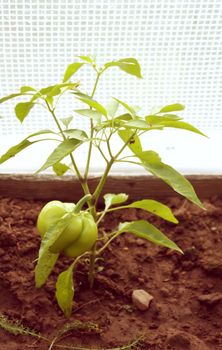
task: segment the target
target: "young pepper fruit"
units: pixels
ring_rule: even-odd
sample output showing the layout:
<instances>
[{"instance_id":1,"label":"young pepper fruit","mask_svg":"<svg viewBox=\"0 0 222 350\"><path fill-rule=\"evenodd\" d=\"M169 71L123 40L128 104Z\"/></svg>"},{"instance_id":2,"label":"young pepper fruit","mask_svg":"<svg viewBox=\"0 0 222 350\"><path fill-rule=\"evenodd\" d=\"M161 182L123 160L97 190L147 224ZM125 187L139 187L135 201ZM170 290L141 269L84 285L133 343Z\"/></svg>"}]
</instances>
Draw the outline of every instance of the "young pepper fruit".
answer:
<instances>
[{"instance_id":1,"label":"young pepper fruit","mask_svg":"<svg viewBox=\"0 0 222 350\"><path fill-rule=\"evenodd\" d=\"M69 223L54 244L50 248L51 253L57 253L64 252L64 254L72 258L76 257L91 249L98 237L98 231L97 226L91 214L87 212L81 211L78 213L74 213L75 204L71 203L63 203L59 201L51 201L44 206L41 211L38 217L37 224L37 228L42 238L51 226L55 225L58 220L63 216L68 213L73 213Z\"/></svg>"}]
</instances>

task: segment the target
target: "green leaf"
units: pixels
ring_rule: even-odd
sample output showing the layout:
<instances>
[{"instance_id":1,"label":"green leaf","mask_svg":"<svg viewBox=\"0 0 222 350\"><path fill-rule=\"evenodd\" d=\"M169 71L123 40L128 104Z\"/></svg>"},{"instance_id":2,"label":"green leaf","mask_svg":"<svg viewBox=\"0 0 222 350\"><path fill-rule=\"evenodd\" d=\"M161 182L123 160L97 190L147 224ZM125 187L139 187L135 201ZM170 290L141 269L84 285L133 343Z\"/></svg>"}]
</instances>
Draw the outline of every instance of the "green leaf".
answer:
<instances>
[{"instance_id":1,"label":"green leaf","mask_svg":"<svg viewBox=\"0 0 222 350\"><path fill-rule=\"evenodd\" d=\"M59 162L68 155L72 153L82 142L80 140L74 139L67 139L60 143L57 147L50 155L46 161L43 165L37 172L38 173L45 170L51 166Z\"/></svg>"},{"instance_id":2,"label":"green leaf","mask_svg":"<svg viewBox=\"0 0 222 350\"><path fill-rule=\"evenodd\" d=\"M57 85L55 85L47 89L48 88L41 90L42 95L43 94L46 95L48 100L51 101L52 101L51 99L55 96L59 95L62 91L62 88L66 88L66 86L62 86L59 84Z\"/></svg>"},{"instance_id":3,"label":"green leaf","mask_svg":"<svg viewBox=\"0 0 222 350\"><path fill-rule=\"evenodd\" d=\"M158 124L162 122L169 121L173 121L183 119L179 117L179 116L171 114L166 114L162 116L153 115L149 115L144 119L150 124Z\"/></svg>"},{"instance_id":4,"label":"green leaf","mask_svg":"<svg viewBox=\"0 0 222 350\"><path fill-rule=\"evenodd\" d=\"M23 86L20 88L20 92L23 93L30 92L34 92L32 91L36 92L36 89L33 88L29 86Z\"/></svg>"},{"instance_id":5,"label":"green leaf","mask_svg":"<svg viewBox=\"0 0 222 350\"><path fill-rule=\"evenodd\" d=\"M140 220L136 221L123 223L120 224L119 228L120 232L128 232L133 234L138 237L143 238L155 244L169 248L173 250L175 250L181 253L183 253L181 249L172 241L164 235L161 231L151 224L144 220Z\"/></svg>"},{"instance_id":6,"label":"green leaf","mask_svg":"<svg viewBox=\"0 0 222 350\"><path fill-rule=\"evenodd\" d=\"M0 100L0 104L5 102L11 99L15 98L19 96L23 96L25 94L23 93L13 93L15 94L11 94L7 96L1 98Z\"/></svg>"},{"instance_id":7,"label":"green leaf","mask_svg":"<svg viewBox=\"0 0 222 350\"><path fill-rule=\"evenodd\" d=\"M101 120L102 114L100 112L92 110L93 109L75 109L77 110L73 110L77 113L81 115L92 119L96 121L96 122L100 122Z\"/></svg>"},{"instance_id":8,"label":"green leaf","mask_svg":"<svg viewBox=\"0 0 222 350\"><path fill-rule=\"evenodd\" d=\"M29 140L25 139L18 144L10 148L6 153L1 156L0 160L0 164L4 163L5 162L16 155L29 146L39 141L35 141L31 142Z\"/></svg>"},{"instance_id":9,"label":"green leaf","mask_svg":"<svg viewBox=\"0 0 222 350\"><path fill-rule=\"evenodd\" d=\"M141 68L137 60L133 58L125 58L115 61L109 62L104 65L105 69L107 69L111 67L117 67L127 73L135 76L139 78L142 78L141 72Z\"/></svg>"},{"instance_id":10,"label":"green leaf","mask_svg":"<svg viewBox=\"0 0 222 350\"><path fill-rule=\"evenodd\" d=\"M31 100L31 102L34 102L35 101L39 98L43 96L46 96L44 97L48 96L49 93L54 89L55 85L51 86L49 86L41 89L35 94L33 96ZM57 90L57 94L58 94L61 92Z\"/></svg>"},{"instance_id":11,"label":"green leaf","mask_svg":"<svg viewBox=\"0 0 222 350\"><path fill-rule=\"evenodd\" d=\"M159 156L156 152L152 151L147 151L140 153L142 154L137 153L138 158L142 161L142 166L148 171L154 175L160 178L176 191L178 193L185 197L195 204L202 208L204 208L202 204L196 194L193 187L189 181L185 177L170 166L162 162Z\"/></svg>"},{"instance_id":12,"label":"green leaf","mask_svg":"<svg viewBox=\"0 0 222 350\"><path fill-rule=\"evenodd\" d=\"M58 162L59 163L54 164L53 166L53 170L57 176L61 176L65 174L70 168L66 164Z\"/></svg>"},{"instance_id":13,"label":"green leaf","mask_svg":"<svg viewBox=\"0 0 222 350\"><path fill-rule=\"evenodd\" d=\"M66 128L68 128L70 123L72 122L73 118L71 115L70 117L64 118L62 118L60 119L63 124Z\"/></svg>"},{"instance_id":14,"label":"green leaf","mask_svg":"<svg viewBox=\"0 0 222 350\"><path fill-rule=\"evenodd\" d=\"M56 85L52 85L52 86L45 87L39 90L39 93L42 95L46 96L51 93L52 90L56 88L54 87L57 87L57 83Z\"/></svg>"},{"instance_id":15,"label":"green leaf","mask_svg":"<svg viewBox=\"0 0 222 350\"><path fill-rule=\"evenodd\" d=\"M56 96L60 95L62 91L61 87L58 84L57 86L55 85L47 95L46 93L46 99L52 106L53 102L53 97Z\"/></svg>"},{"instance_id":16,"label":"green leaf","mask_svg":"<svg viewBox=\"0 0 222 350\"><path fill-rule=\"evenodd\" d=\"M136 112L134 108L131 106L130 106L126 103L118 99L113 97L114 101L115 100L120 104L127 110L128 110L133 117L137 116L136 115Z\"/></svg>"},{"instance_id":17,"label":"green leaf","mask_svg":"<svg viewBox=\"0 0 222 350\"><path fill-rule=\"evenodd\" d=\"M79 90L75 91L72 93L76 96L74 97L80 98L84 98L90 100L94 101L92 100L94 99L90 96L84 93L79 91Z\"/></svg>"},{"instance_id":18,"label":"green leaf","mask_svg":"<svg viewBox=\"0 0 222 350\"><path fill-rule=\"evenodd\" d=\"M107 113L109 117L113 118L115 115L117 111L119 106L119 102L115 99L112 98L109 102L107 106L106 107Z\"/></svg>"},{"instance_id":19,"label":"green leaf","mask_svg":"<svg viewBox=\"0 0 222 350\"><path fill-rule=\"evenodd\" d=\"M139 137L133 134L135 133L131 130L119 130L118 134L125 144L128 141L131 136L131 140L128 144L128 147L136 154L142 152L142 148Z\"/></svg>"},{"instance_id":20,"label":"green leaf","mask_svg":"<svg viewBox=\"0 0 222 350\"><path fill-rule=\"evenodd\" d=\"M105 206L105 210L106 210L113 205L119 204L124 202L127 201L128 197L128 195L124 193L114 194L109 193L104 195Z\"/></svg>"},{"instance_id":21,"label":"green leaf","mask_svg":"<svg viewBox=\"0 0 222 350\"><path fill-rule=\"evenodd\" d=\"M67 129L69 130L64 130L63 132L68 138L75 139L83 141L85 141L89 138L88 137L85 131L78 129Z\"/></svg>"},{"instance_id":22,"label":"green leaf","mask_svg":"<svg viewBox=\"0 0 222 350\"><path fill-rule=\"evenodd\" d=\"M157 110L159 111L155 113L167 113L176 111L180 111L185 109L185 106L179 103L175 103L175 104L168 105L163 107Z\"/></svg>"},{"instance_id":23,"label":"green leaf","mask_svg":"<svg viewBox=\"0 0 222 350\"><path fill-rule=\"evenodd\" d=\"M70 64L67 68L65 72L63 82L65 82L71 78L84 64L85 63L80 62L77 62Z\"/></svg>"},{"instance_id":24,"label":"green leaf","mask_svg":"<svg viewBox=\"0 0 222 350\"><path fill-rule=\"evenodd\" d=\"M47 102L48 102L51 107L53 107L53 104L54 100L52 96L46 96L46 98L45 98Z\"/></svg>"},{"instance_id":25,"label":"green leaf","mask_svg":"<svg viewBox=\"0 0 222 350\"><path fill-rule=\"evenodd\" d=\"M76 90L76 89L79 85L79 83L75 83L67 82L69 83L65 83L57 84L40 89L32 98L31 101L32 102L41 97L42 96L43 96L51 103L54 96L56 96L62 93L63 90L67 88L70 90Z\"/></svg>"},{"instance_id":26,"label":"green leaf","mask_svg":"<svg viewBox=\"0 0 222 350\"><path fill-rule=\"evenodd\" d=\"M137 156L138 156L140 160L145 161L149 160L149 162L155 163L159 163L161 160L160 156L154 151L148 150L150 151L142 151L142 152L137 154Z\"/></svg>"},{"instance_id":27,"label":"green leaf","mask_svg":"<svg viewBox=\"0 0 222 350\"><path fill-rule=\"evenodd\" d=\"M37 264L35 270L35 279L36 287L39 288L44 284L48 277L58 258L59 254L55 254L50 252L50 247L52 246L62 233L70 222L72 215L71 213L64 215L57 223L50 227L48 231L45 234L41 243Z\"/></svg>"},{"instance_id":28,"label":"green leaf","mask_svg":"<svg viewBox=\"0 0 222 350\"><path fill-rule=\"evenodd\" d=\"M130 120L130 121L126 123L122 123L121 125L125 128L136 129L142 130L146 130L159 129L163 129L163 126L157 125L153 126L155 127L149 125L145 120L135 119L134 120Z\"/></svg>"},{"instance_id":29,"label":"green leaf","mask_svg":"<svg viewBox=\"0 0 222 350\"><path fill-rule=\"evenodd\" d=\"M132 115L128 113L124 113L126 114L123 114L119 116L118 116L115 118L114 119L115 122L120 121L127 121L132 120Z\"/></svg>"},{"instance_id":30,"label":"green leaf","mask_svg":"<svg viewBox=\"0 0 222 350\"><path fill-rule=\"evenodd\" d=\"M49 129L44 129L39 131L32 133L34 134L30 134L27 138L26 136L26 139L30 139L29 138L41 135L48 134L53 134L57 135L57 133Z\"/></svg>"},{"instance_id":31,"label":"green leaf","mask_svg":"<svg viewBox=\"0 0 222 350\"><path fill-rule=\"evenodd\" d=\"M62 93L63 90L64 92L64 89L68 89L67 88L71 90L75 90L78 85L78 83L72 83L68 82L70 83L55 84L57 85L52 86L50 91L46 94L47 96L47 98L51 98Z\"/></svg>"},{"instance_id":32,"label":"green leaf","mask_svg":"<svg viewBox=\"0 0 222 350\"><path fill-rule=\"evenodd\" d=\"M44 139L32 141L27 140L29 139L29 138L44 134L49 133L54 133L53 131L49 130L41 130L30 135L19 143L13 146L9 149L8 149L6 153L1 156L0 160L0 164L1 164L13 157L19 153L26 148L33 144L37 142L44 141Z\"/></svg>"},{"instance_id":33,"label":"green leaf","mask_svg":"<svg viewBox=\"0 0 222 350\"><path fill-rule=\"evenodd\" d=\"M140 209L150 212L166 220L174 223L178 223L178 221L173 214L170 208L156 200L144 199L145 200L136 201L124 207L130 207Z\"/></svg>"},{"instance_id":34,"label":"green leaf","mask_svg":"<svg viewBox=\"0 0 222 350\"><path fill-rule=\"evenodd\" d=\"M56 298L59 305L66 317L70 317L72 310L72 306L74 294L73 272L73 263L69 268L61 273L58 277L56 284Z\"/></svg>"},{"instance_id":35,"label":"green leaf","mask_svg":"<svg viewBox=\"0 0 222 350\"><path fill-rule=\"evenodd\" d=\"M104 121L98 125L97 124L97 128L102 128L111 127L118 127L124 125L123 121L127 121L132 120L132 116L130 114L126 113L126 114L121 115L115 118Z\"/></svg>"},{"instance_id":36,"label":"green leaf","mask_svg":"<svg viewBox=\"0 0 222 350\"><path fill-rule=\"evenodd\" d=\"M86 97L79 97L79 101L80 100L85 103L89 106L95 109L100 113L106 117L107 117L107 112L105 108L106 107L104 107L98 102L90 98Z\"/></svg>"},{"instance_id":37,"label":"green leaf","mask_svg":"<svg viewBox=\"0 0 222 350\"><path fill-rule=\"evenodd\" d=\"M24 120L28 115L30 111L34 106L34 103L30 102L20 102L22 103L18 103L15 107L15 110L16 116L19 120L22 123Z\"/></svg>"},{"instance_id":38,"label":"green leaf","mask_svg":"<svg viewBox=\"0 0 222 350\"><path fill-rule=\"evenodd\" d=\"M84 56L80 55L82 56L75 56L83 60L84 61L88 62L86 63L94 64L94 59L89 56Z\"/></svg>"},{"instance_id":39,"label":"green leaf","mask_svg":"<svg viewBox=\"0 0 222 350\"><path fill-rule=\"evenodd\" d=\"M57 260L59 256L59 254L54 254L47 250L42 256L41 259L39 259L35 268L35 280L36 288L39 288L43 286L46 281L56 263Z\"/></svg>"},{"instance_id":40,"label":"green leaf","mask_svg":"<svg viewBox=\"0 0 222 350\"><path fill-rule=\"evenodd\" d=\"M195 127L188 123L181 121L162 121L160 124L164 126L164 128L175 128L187 130L201 135L206 137L208 137L204 134L199 130Z\"/></svg>"}]
</instances>

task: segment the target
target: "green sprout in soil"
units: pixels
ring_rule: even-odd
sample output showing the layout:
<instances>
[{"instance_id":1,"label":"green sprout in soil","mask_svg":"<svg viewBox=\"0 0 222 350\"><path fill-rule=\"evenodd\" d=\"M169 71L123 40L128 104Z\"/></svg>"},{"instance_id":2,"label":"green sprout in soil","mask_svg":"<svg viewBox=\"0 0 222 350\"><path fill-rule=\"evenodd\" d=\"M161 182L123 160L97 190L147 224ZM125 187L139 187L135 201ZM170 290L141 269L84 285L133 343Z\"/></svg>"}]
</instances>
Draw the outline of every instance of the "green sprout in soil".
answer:
<instances>
[{"instance_id":1,"label":"green sprout in soil","mask_svg":"<svg viewBox=\"0 0 222 350\"><path fill-rule=\"evenodd\" d=\"M44 206L38 217L37 227L42 239L35 271L36 288L42 287L45 283L60 255L63 254L71 258L71 265L59 275L56 285L56 299L61 309L68 318L71 314L74 295L73 273L80 259L88 257L89 261L89 285L93 287L96 269L96 262L113 240L124 233L130 233L137 237L182 253L180 247L157 228L146 220L139 220L128 222L120 222L118 227L110 234L101 230L101 222L108 213L127 208L138 208L158 216L172 223L178 223L170 208L158 201L147 198L130 203L126 193L110 193L104 194L104 187L113 165L120 163L134 164L162 180L175 191L203 209L203 207L190 182L176 170L163 162L156 151L143 148L143 137L154 130L161 132L166 128L182 129L203 135L197 128L182 120L179 114L185 107L179 103L170 104L141 115L135 107L114 96L106 107L95 98L98 85L102 76L110 69L117 68L134 77L142 78L140 65L135 58L125 58L108 62L100 67L91 56L79 56L76 61L68 66L61 83L39 89L29 86L22 86L20 91L0 99L0 104L17 97L25 97L24 102L17 103L15 107L15 115L21 123L25 122L34 108L44 108L55 123L55 129L49 129L36 131L8 150L0 159L0 165L30 146L47 141L54 143L55 147L42 166L36 172L36 174L51 168L58 177L70 170L78 180L83 194L78 203L64 203L58 200L51 201ZM86 66L95 72L95 82L90 93L82 92L80 82L72 82L75 73ZM104 161L104 171L94 190L90 188L89 183L94 151L100 154ZM74 116L60 118L57 107L61 104L64 94L68 94L74 103L82 104L81 108L74 107ZM77 163L76 152L81 152L81 147L86 145L88 150L83 173ZM75 123L76 114L89 120L89 131L76 128ZM104 206L103 210L98 210L98 204L103 194ZM117 148L120 141L121 145Z\"/></svg>"},{"instance_id":2,"label":"green sprout in soil","mask_svg":"<svg viewBox=\"0 0 222 350\"><path fill-rule=\"evenodd\" d=\"M54 348L72 350L134 350L139 349L139 346L143 344L144 340L144 336L140 335L138 336L127 344L118 347L106 349L104 348L88 348L79 346L75 346L71 344L62 345L57 343L69 336L75 331L81 332L89 334L92 333L97 334L101 332L98 325L91 322L87 322L75 321L74 322L65 324L57 333L55 337L51 340L43 336L34 330L31 329L24 326L20 321L16 320L14 321L10 320L4 315L0 314L0 328L15 336L19 335L30 336L46 342L49 344L48 350L52 350Z\"/></svg>"},{"instance_id":3,"label":"green sprout in soil","mask_svg":"<svg viewBox=\"0 0 222 350\"><path fill-rule=\"evenodd\" d=\"M10 333L14 335L27 335L38 338L41 338L40 334L35 331L23 326L21 322L17 320L13 321L10 320L5 316L1 314L0 315L0 328L1 328Z\"/></svg>"}]
</instances>

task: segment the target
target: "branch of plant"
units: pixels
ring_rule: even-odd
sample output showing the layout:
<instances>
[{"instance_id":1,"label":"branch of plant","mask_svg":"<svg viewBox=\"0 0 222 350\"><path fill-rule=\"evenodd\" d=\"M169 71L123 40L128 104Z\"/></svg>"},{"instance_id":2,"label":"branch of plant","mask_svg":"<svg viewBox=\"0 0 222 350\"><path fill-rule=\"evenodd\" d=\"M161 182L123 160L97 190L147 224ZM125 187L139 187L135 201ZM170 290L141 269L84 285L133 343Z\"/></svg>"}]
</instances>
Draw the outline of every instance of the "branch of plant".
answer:
<instances>
[{"instance_id":1,"label":"branch of plant","mask_svg":"<svg viewBox=\"0 0 222 350\"><path fill-rule=\"evenodd\" d=\"M112 166L114 162L114 159L111 159L108 163L103 174L103 175L100 180L96 188L96 189L93 194L93 200L95 204L96 205L98 201L100 195L102 191L106 181L107 177Z\"/></svg>"},{"instance_id":2,"label":"branch of plant","mask_svg":"<svg viewBox=\"0 0 222 350\"><path fill-rule=\"evenodd\" d=\"M84 175L84 179L86 179L87 181L89 170L91 157L92 151L93 140L92 142L94 131L93 121L94 120L90 119L90 139L88 152L87 157L86 166Z\"/></svg>"},{"instance_id":3,"label":"branch of plant","mask_svg":"<svg viewBox=\"0 0 222 350\"><path fill-rule=\"evenodd\" d=\"M107 137L106 133L105 133L107 145L107 147L111 160L113 157L113 155L111 150L110 141L112 134L112 133L111 131L108 137Z\"/></svg>"},{"instance_id":4,"label":"branch of plant","mask_svg":"<svg viewBox=\"0 0 222 350\"><path fill-rule=\"evenodd\" d=\"M98 72L100 71L96 70L97 74L97 76L93 89L90 97L93 98L95 94L99 80L102 73L103 72Z\"/></svg>"},{"instance_id":5,"label":"branch of plant","mask_svg":"<svg viewBox=\"0 0 222 350\"><path fill-rule=\"evenodd\" d=\"M87 188L84 183L82 179L82 175L81 175L76 163L72 154L70 154L71 161L77 176L83 189L85 194L88 194ZM49 104L47 100L45 99L46 104L48 109L52 116L63 138L63 140L65 140L67 139L58 120L58 119L55 114L54 109L54 108L52 109Z\"/></svg>"},{"instance_id":6,"label":"branch of plant","mask_svg":"<svg viewBox=\"0 0 222 350\"><path fill-rule=\"evenodd\" d=\"M124 163L128 163L138 165L143 165L141 163L127 160L117 160L117 162Z\"/></svg>"},{"instance_id":7,"label":"branch of plant","mask_svg":"<svg viewBox=\"0 0 222 350\"><path fill-rule=\"evenodd\" d=\"M69 91L69 88L66 88L59 94L54 106L54 109L57 107L62 96L68 91Z\"/></svg>"},{"instance_id":8,"label":"branch of plant","mask_svg":"<svg viewBox=\"0 0 222 350\"><path fill-rule=\"evenodd\" d=\"M92 288L94 283L94 277L95 265L96 255L97 257L96 252L96 248L97 244L96 244L97 242L96 241L91 250L90 260L89 269L89 282L90 288Z\"/></svg>"},{"instance_id":9,"label":"branch of plant","mask_svg":"<svg viewBox=\"0 0 222 350\"><path fill-rule=\"evenodd\" d=\"M79 170L72 153L71 152L70 157L71 161L78 179L83 190L85 195L90 194L90 192L87 181L83 178ZM54 108L52 109L49 104L47 100L45 100L47 107L52 116L64 140L66 140L67 139L58 120L58 119L55 114ZM91 212L94 217L96 217L95 210L96 209L92 207L92 208ZM91 205L89 201L88 204L89 207Z\"/></svg>"},{"instance_id":10,"label":"branch of plant","mask_svg":"<svg viewBox=\"0 0 222 350\"><path fill-rule=\"evenodd\" d=\"M112 157L107 165L102 177L101 178L98 185L97 185L96 189L93 194L93 198L95 205L97 204L99 197L102 191L104 186L110 170L113 164L113 163L118 161L118 158L123 151L128 145L128 144L133 137L135 136L136 132L137 131L135 131L124 144L116 154L116 155Z\"/></svg>"},{"instance_id":11,"label":"branch of plant","mask_svg":"<svg viewBox=\"0 0 222 350\"><path fill-rule=\"evenodd\" d=\"M113 164L118 158L119 156L127 146L130 141L136 132L134 134L129 137L129 138L120 149L115 156L116 157L111 157L110 161L108 162L105 170L103 175L100 180L95 191L91 202L93 203L95 210L100 195L103 189L108 176L110 170ZM93 285L94 279L94 273L95 261L97 253L96 250L96 246L97 244L95 243L91 251L90 264L89 275L89 279L90 287L94 286ZM104 247L107 247L110 242L109 240L105 245ZM112 236L111 241L114 239ZM100 220L101 222L101 217Z\"/></svg>"},{"instance_id":12,"label":"branch of plant","mask_svg":"<svg viewBox=\"0 0 222 350\"><path fill-rule=\"evenodd\" d=\"M61 126L58 120L58 119L55 114L54 109L55 108L51 108L49 102L45 99L44 99L49 112L50 112L60 132L64 140L66 140L66 136L64 134Z\"/></svg>"},{"instance_id":13,"label":"branch of plant","mask_svg":"<svg viewBox=\"0 0 222 350\"><path fill-rule=\"evenodd\" d=\"M101 138L95 136L93 139L94 145L96 147L100 146L101 142L106 142L106 139L103 139L101 135ZM98 144L97 142L98 140Z\"/></svg>"},{"instance_id":14,"label":"branch of plant","mask_svg":"<svg viewBox=\"0 0 222 350\"><path fill-rule=\"evenodd\" d=\"M90 252L86 251L88 252L82 253L84 254L77 256L79 257L76 257L72 264L73 269L74 269L81 259L86 256L90 254Z\"/></svg>"},{"instance_id":15,"label":"branch of plant","mask_svg":"<svg viewBox=\"0 0 222 350\"><path fill-rule=\"evenodd\" d=\"M99 224L107 213L114 211L128 208L128 206L118 206L120 207L115 207L110 209L106 209L100 212L97 212L97 216L99 216L99 218L96 223L97 223L98 226Z\"/></svg>"},{"instance_id":16,"label":"branch of plant","mask_svg":"<svg viewBox=\"0 0 222 350\"><path fill-rule=\"evenodd\" d=\"M137 132L137 128L136 130L129 138L124 144L119 151L115 156L115 161L119 160L118 159L118 158L123 151L128 145L129 143L133 138L136 134Z\"/></svg>"},{"instance_id":17,"label":"branch of plant","mask_svg":"<svg viewBox=\"0 0 222 350\"><path fill-rule=\"evenodd\" d=\"M119 162L123 160L125 160L130 158L134 158L137 156L133 155L129 155L125 156L121 158L120 157L117 161Z\"/></svg>"},{"instance_id":18,"label":"branch of plant","mask_svg":"<svg viewBox=\"0 0 222 350\"><path fill-rule=\"evenodd\" d=\"M78 201L73 211L75 213L79 213L83 206L86 202L90 202L92 196L90 195L92 194L87 194Z\"/></svg>"},{"instance_id":19,"label":"branch of plant","mask_svg":"<svg viewBox=\"0 0 222 350\"><path fill-rule=\"evenodd\" d=\"M87 179L89 171L91 157L92 151L92 147L93 143L92 141L94 132L94 128L93 121L91 118L90 123L90 140L88 152L87 158L85 171L84 175L84 179L88 180ZM93 98L94 94L95 94L98 83L99 82L100 74L101 73L97 72L97 75L95 83L90 97Z\"/></svg>"},{"instance_id":20,"label":"branch of plant","mask_svg":"<svg viewBox=\"0 0 222 350\"><path fill-rule=\"evenodd\" d=\"M102 220L106 214L107 212L107 210L102 211L104 212L98 213L97 211L97 216L100 215L100 216L96 223L98 227L99 224Z\"/></svg>"},{"instance_id":21,"label":"branch of plant","mask_svg":"<svg viewBox=\"0 0 222 350\"><path fill-rule=\"evenodd\" d=\"M96 146L103 158L108 165L108 161L109 162L104 153L101 147L97 145L98 146Z\"/></svg>"},{"instance_id":22,"label":"branch of plant","mask_svg":"<svg viewBox=\"0 0 222 350\"><path fill-rule=\"evenodd\" d=\"M100 143L101 145L101 142L106 142L106 137L104 137L105 133L105 129L102 129ZM100 132L100 131L99 130L99 132Z\"/></svg>"},{"instance_id":23,"label":"branch of plant","mask_svg":"<svg viewBox=\"0 0 222 350\"><path fill-rule=\"evenodd\" d=\"M93 120L91 118L90 123L90 141L89 145L87 158L85 171L84 176L85 183L87 187L88 193L90 193L88 186L88 182L87 182L89 171L90 163L91 159L93 142L94 130ZM94 270L95 262L96 254L95 256L96 248L96 243L95 243L91 251L90 262L89 275L89 279L90 287L94 286L93 285L94 279ZM91 208L91 213L96 221L97 216L96 209L96 202L95 202L91 200L88 203L88 207ZM94 67L94 68L97 73L97 75L95 83L91 94L91 98L93 98L99 81L100 76L102 72L103 71L99 72L96 67ZM104 156L102 150L99 149L101 154Z\"/></svg>"},{"instance_id":24,"label":"branch of plant","mask_svg":"<svg viewBox=\"0 0 222 350\"><path fill-rule=\"evenodd\" d=\"M122 232L117 231L115 232L114 232L111 238L104 244L102 248L99 249L96 253L97 256L99 256L109 245L115 238L119 236Z\"/></svg>"}]
</instances>

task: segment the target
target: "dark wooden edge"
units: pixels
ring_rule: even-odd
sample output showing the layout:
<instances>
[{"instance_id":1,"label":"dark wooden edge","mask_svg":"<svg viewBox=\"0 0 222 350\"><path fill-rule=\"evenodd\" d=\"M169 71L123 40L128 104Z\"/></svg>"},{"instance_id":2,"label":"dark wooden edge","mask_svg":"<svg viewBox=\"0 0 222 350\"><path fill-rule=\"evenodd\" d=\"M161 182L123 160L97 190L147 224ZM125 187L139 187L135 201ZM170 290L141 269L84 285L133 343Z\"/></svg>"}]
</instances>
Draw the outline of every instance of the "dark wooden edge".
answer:
<instances>
[{"instance_id":1,"label":"dark wooden edge","mask_svg":"<svg viewBox=\"0 0 222 350\"><path fill-rule=\"evenodd\" d=\"M30 175L14 175L2 174L0 177L0 197L9 197L29 199L36 199L47 200L56 199L68 201L77 201L82 195L82 191L78 181L69 176L65 176L60 178L52 175L40 175L36 176ZM104 189L104 193L118 193L123 192L129 194L131 200L146 198L161 198L175 196L175 192L162 181L152 176L140 176L110 176L107 181L106 185ZM220 196L222 195L222 176L214 175L195 175L187 177L194 187L199 197L202 198L210 197L215 195ZM89 181L89 186L92 192L94 190L99 180L99 177L91 177Z\"/></svg>"}]
</instances>

